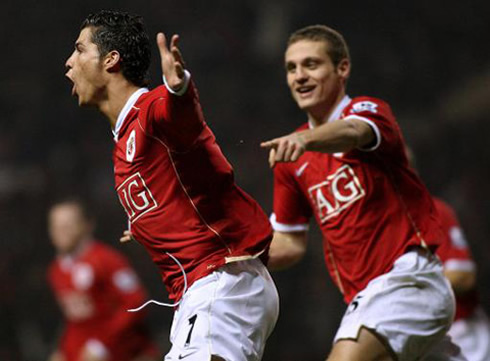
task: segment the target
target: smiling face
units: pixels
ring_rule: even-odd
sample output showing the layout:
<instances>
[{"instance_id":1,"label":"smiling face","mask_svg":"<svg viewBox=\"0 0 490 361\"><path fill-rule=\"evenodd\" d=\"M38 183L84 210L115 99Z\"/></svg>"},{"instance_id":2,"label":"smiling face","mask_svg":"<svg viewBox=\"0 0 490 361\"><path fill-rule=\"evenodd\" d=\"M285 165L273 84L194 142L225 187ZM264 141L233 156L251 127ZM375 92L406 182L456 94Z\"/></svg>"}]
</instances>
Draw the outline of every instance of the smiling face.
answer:
<instances>
[{"instance_id":1,"label":"smiling face","mask_svg":"<svg viewBox=\"0 0 490 361\"><path fill-rule=\"evenodd\" d=\"M327 51L328 44L324 41L319 41L304 39L290 44L285 53L285 63L287 74L287 82L292 94L300 109L305 111L314 118L318 120L329 114L336 102L344 95L346 80L349 74L350 64L348 59L344 59L335 67Z\"/></svg>"},{"instance_id":2,"label":"smiling face","mask_svg":"<svg viewBox=\"0 0 490 361\"><path fill-rule=\"evenodd\" d=\"M82 29L78 38L75 44L75 49L71 55L67 60L65 65L68 70L65 75L73 84L72 95L78 97L79 105L97 105L104 96L106 79L103 63L97 45L92 42L92 37L93 27L87 27Z\"/></svg>"}]
</instances>

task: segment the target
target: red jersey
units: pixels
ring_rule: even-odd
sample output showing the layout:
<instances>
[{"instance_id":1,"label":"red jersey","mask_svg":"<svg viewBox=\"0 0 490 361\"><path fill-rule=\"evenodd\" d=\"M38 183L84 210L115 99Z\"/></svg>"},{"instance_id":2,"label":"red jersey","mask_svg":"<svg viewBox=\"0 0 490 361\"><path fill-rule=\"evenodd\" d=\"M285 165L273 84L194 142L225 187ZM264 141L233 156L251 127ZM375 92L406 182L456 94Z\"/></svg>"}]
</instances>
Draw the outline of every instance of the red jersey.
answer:
<instances>
[{"instance_id":1,"label":"red jersey","mask_svg":"<svg viewBox=\"0 0 490 361\"><path fill-rule=\"evenodd\" d=\"M355 149L348 152L331 154L307 151L295 162L277 164L274 170L274 201L271 221L275 230L285 232L306 230L311 216L315 217L324 237L323 244L326 264L333 279L348 302L374 278L389 271L395 261L412 245L424 245L434 248L441 242L441 231L431 197L419 178L409 166L405 153L403 136L389 106L381 100L367 97L350 98L346 96L334 111L329 121L354 118L367 122L375 132L375 142L367 149ZM307 123L297 130L308 129Z\"/></svg>"},{"instance_id":2,"label":"red jersey","mask_svg":"<svg viewBox=\"0 0 490 361\"><path fill-rule=\"evenodd\" d=\"M80 354L89 340L94 340L103 344L111 361L128 361L139 355L148 354L156 354L156 349L150 340L143 322L144 313L130 313L126 310L141 304L145 297L145 293L136 276L123 256L111 248L101 243L93 241L83 245L76 255L59 257L49 267L48 278L66 320L66 325L59 344L59 350L64 356L66 361L79 361Z\"/></svg>"},{"instance_id":3,"label":"red jersey","mask_svg":"<svg viewBox=\"0 0 490 361\"><path fill-rule=\"evenodd\" d=\"M434 197L434 202L439 214L444 235L443 242L436 252L443 263L445 270L464 271L472 272L476 271L476 266L474 262L464 234L461 228L458 220L454 212L449 205L439 199ZM472 315L479 303L477 290L473 290L463 295L456 295L456 319L466 318Z\"/></svg>"},{"instance_id":4,"label":"red jersey","mask_svg":"<svg viewBox=\"0 0 490 361\"><path fill-rule=\"evenodd\" d=\"M174 95L163 85L151 91L141 89L132 96L121 113L115 129L116 142L113 154L115 169L115 185L121 202L127 213L133 235L149 252L154 262L159 268L170 298L176 300L180 298L184 284L184 275L176 263L166 252L172 255L182 264L189 286L198 279L212 272L226 263L266 254L271 239L272 231L266 215L255 201L235 184L233 170L217 144L215 137L204 120L196 89L191 81L183 95Z\"/></svg>"}]
</instances>

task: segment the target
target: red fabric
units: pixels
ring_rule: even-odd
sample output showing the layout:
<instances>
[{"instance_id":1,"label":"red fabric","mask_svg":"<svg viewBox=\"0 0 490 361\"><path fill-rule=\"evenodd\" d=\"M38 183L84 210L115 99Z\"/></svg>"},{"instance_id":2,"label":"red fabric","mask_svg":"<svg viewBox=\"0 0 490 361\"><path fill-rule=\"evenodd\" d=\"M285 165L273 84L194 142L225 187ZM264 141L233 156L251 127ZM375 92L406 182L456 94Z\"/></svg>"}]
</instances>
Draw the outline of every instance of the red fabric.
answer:
<instances>
[{"instance_id":1,"label":"red fabric","mask_svg":"<svg viewBox=\"0 0 490 361\"><path fill-rule=\"evenodd\" d=\"M146 298L145 292L125 258L113 249L101 243L93 241L85 245L76 256L56 259L50 266L48 274L49 280L66 320L66 325L60 341L59 349L68 361L78 361L83 348L89 339L95 339L101 342L108 350L112 361L128 361L139 354L155 353L156 349L150 340L143 322L145 312L130 313L126 310L140 305Z\"/></svg>"},{"instance_id":2,"label":"red fabric","mask_svg":"<svg viewBox=\"0 0 490 361\"><path fill-rule=\"evenodd\" d=\"M113 153L116 189L130 221L134 237L144 245L159 269L171 299L179 299L183 290L184 278L179 266L164 252L168 252L178 259L185 269L189 286L196 280L210 273L226 263L226 257L249 256L267 251L271 238L272 231L266 215L255 201L235 184L233 170L217 144L214 135L204 121L196 90L191 82L185 94L181 96L171 95L164 85L140 96L122 125Z\"/></svg>"},{"instance_id":3,"label":"red fabric","mask_svg":"<svg viewBox=\"0 0 490 361\"><path fill-rule=\"evenodd\" d=\"M389 271L395 260L405 252L408 246L426 244L434 249L440 244L442 235L436 212L429 193L419 178L409 166L405 154L403 137L389 106L381 100L368 97L353 98L339 114L341 119L351 116L363 118L373 123L378 128L381 140L376 150L364 151L356 149L343 154L329 154L317 152L305 152L295 163L279 163L274 170L274 204L273 209L277 222L283 225L307 224L310 216L314 215L323 233L325 258L329 272L343 294L347 303L374 278ZM297 130L308 128L307 123Z\"/></svg>"},{"instance_id":4,"label":"red fabric","mask_svg":"<svg viewBox=\"0 0 490 361\"><path fill-rule=\"evenodd\" d=\"M467 265L474 264L471 252L465 239L459 222L454 211L448 204L437 198L434 198L434 202L439 213L444 235L443 242L436 252L445 266L450 262L461 262ZM479 303L479 297L476 289L463 295L456 295L456 300L457 306L455 319L466 318L472 315ZM452 269L459 267L453 263ZM467 270L465 267L461 270Z\"/></svg>"}]
</instances>

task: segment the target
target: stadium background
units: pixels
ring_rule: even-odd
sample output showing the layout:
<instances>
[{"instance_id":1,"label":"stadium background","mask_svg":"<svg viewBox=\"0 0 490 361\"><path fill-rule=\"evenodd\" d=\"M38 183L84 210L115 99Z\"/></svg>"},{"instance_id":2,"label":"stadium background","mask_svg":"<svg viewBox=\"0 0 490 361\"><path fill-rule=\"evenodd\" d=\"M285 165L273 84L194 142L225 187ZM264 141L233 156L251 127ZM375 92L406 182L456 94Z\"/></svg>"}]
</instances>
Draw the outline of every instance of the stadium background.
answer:
<instances>
[{"instance_id":1,"label":"stadium background","mask_svg":"<svg viewBox=\"0 0 490 361\"><path fill-rule=\"evenodd\" d=\"M260 141L290 131L306 119L290 98L285 82L282 56L288 34L299 27L315 23L325 23L341 31L350 45L353 65L348 94L377 96L391 103L406 137L417 155L420 173L431 191L450 202L458 213L479 266L479 285L484 307L490 312L490 235L489 146L490 123L487 115L490 109L490 4L486 1L409 1L343 2L279 0L137 1L120 0L116 7L144 15L151 36L158 31L180 34L183 54L198 86L207 120L235 169L238 183L270 213L272 180L265 153L259 147ZM78 109L76 100L70 97L70 86L64 78L64 62L71 52L84 16L101 8L115 8L114 3L105 0L65 1L3 1L0 16L1 65L0 86L0 360L45 360L59 332L60 315L46 282L45 270L54 253L46 234L46 209L52 200L67 194L81 195L91 202L98 221L97 236L117 247L129 256L154 298L165 299L166 295L155 268L138 244L120 246L116 241L127 223L112 187L111 135L107 120L94 111ZM319 232L312 232L306 259L294 269L274 274L281 296L281 317L266 349L264 360L320 360L326 355L344 308L339 294L329 279L323 263ZM164 352L168 347L168 331L172 313L170 309L150 307L150 324ZM154 45L152 70L153 86L159 83L160 73Z\"/></svg>"}]
</instances>

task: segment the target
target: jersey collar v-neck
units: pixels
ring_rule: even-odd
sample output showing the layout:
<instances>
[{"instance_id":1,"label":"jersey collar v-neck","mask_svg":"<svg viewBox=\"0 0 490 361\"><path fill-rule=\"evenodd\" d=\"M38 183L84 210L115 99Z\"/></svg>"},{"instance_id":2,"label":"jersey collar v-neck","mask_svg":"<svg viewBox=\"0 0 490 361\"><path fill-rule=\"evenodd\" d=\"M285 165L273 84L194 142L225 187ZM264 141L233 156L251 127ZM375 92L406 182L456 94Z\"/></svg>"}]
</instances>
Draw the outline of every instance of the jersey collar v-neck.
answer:
<instances>
[{"instance_id":1,"label":"jersey collar v-neck","mask_svg":"<svg viewBox=\"0 0 490 361\"><path fill-rule=\"evenodd\" d=\"M141 95L149 91L149 89L147 88L140 88L134 92L129 98L118 116L114 129L112 130L114 138L114 141L118 142L117 141L119 132L129 112L132 108Z\"/></svg>"},{"instance_id":2,"label":"jersey collar v-neck","mask_svg":"<svg viewBox=\"0 0 490 361\"><path fill-rule=\"evenodd\" d=\"M327 121L327 123L339 119L342 112L345 108L351 101L352 99L347 95L345 95L341 101L336 107L335 109L331 114ZM308 121L309 128L312 129L315 127L311 121Z\"/></svg>"}]
</instances>

